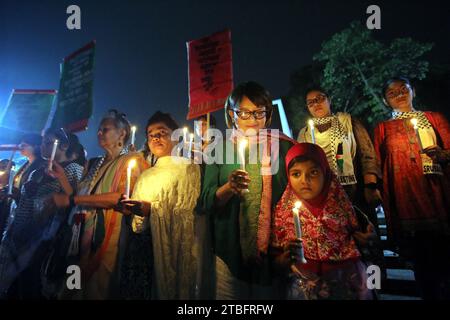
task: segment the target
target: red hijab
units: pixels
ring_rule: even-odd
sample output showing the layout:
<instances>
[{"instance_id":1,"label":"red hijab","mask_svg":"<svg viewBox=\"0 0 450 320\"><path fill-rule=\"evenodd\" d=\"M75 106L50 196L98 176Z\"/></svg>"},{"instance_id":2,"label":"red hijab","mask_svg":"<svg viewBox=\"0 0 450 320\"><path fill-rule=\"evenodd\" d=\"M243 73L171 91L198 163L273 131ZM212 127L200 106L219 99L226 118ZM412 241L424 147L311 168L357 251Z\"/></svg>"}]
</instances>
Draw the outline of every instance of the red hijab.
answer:
<instances>
[{"instance_id":1,"label":"red hijab","mask_svg":"<svg viewBox=\"0 0 450 320\"><path fill-rule=\"evenodd\" d=\"M317 216L321 212L325 205L328 195L333 178L333 175L325 153L321 147L315 144L307 143L300 143L293 146L288 152L285 159L285 164L286 172L291 189L300 200L301 198L292 187L289 174L289 165L296 157L304 157L318 164L325 178L323 190L316 198L309 200L302 200L302 201L311 213Z\"/></svg>"}]
</instances>

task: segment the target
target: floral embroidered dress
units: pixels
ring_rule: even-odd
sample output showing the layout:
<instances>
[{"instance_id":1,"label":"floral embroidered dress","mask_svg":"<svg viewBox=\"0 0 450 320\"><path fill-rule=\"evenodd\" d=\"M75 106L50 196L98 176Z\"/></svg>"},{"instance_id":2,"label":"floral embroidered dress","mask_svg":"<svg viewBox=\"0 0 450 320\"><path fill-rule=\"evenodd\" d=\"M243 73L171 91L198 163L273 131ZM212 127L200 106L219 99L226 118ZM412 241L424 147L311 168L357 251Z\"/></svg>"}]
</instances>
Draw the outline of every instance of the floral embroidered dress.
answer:
<instances>
[{"instance_id":1,"label":"floral embroidered dress","mask_svg":"<svg viewBox=\"0 0 450 320\"><path fill-rule=\"evenodd\" d=\"M272 247L276 249L284 248L289 242L296 239L293 212L295 202L302 201L302 205L299 211L301 225L304 253L307 263L296 265L305 277L299 278L294 275L288 275L288 298L295 299L371 299L372 293L367 290L365 268L360 259L361 255L352 236L353 232L358 230L358 224L354 210L343 188L338 181L336 175L332 173L323 150L316 145L304 143L293 146L286 157L286 171L291 160L298 156L306 155L320 164L325 176L325 184L321 195L316 199L305 201L299 198L289 183L275 209L272 233Z\"/></svg>"}]
</instances>

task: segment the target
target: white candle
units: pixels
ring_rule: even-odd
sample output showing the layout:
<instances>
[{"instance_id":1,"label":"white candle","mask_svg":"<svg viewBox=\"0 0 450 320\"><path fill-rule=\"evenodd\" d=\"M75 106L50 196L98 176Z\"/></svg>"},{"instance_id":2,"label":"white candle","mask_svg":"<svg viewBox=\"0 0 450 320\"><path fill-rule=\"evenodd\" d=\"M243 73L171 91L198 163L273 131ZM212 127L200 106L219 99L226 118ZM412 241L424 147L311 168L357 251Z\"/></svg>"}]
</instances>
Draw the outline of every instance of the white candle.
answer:
<instances>
[{"instance_id":1,"label":"white candle","mask_svg":"<svg viewBox=\"0 0 450 320\"><path fill-rule=\"evenodd\" d=\"M185 127L183 129L183 144L187 144L188 136L187 138L188 133L188 129L189 128Z\"/></svg>"},{"instance_id":2,"label":"white candle","mask_svg":"<svg viewBox=\"0 0 450 320\"><path fill-rule=\"evenodd\" d=\"M418 129L418 120L416 118L412 118L411 121L412 125L413 125L416 136L419 144L420 152L424 151L423 150L423 147L420 135Z\"/></svg>"},{"instance_id":3,"label":"white candle","mask_svg":"<svg viewBox=\"0 0 450 320\"><path fill-rule=\"evenodd\" d=\"M207 123L206 138L206 143L209 144L210 137L209 137L210 121L210 113L207 113Z\"/></svg>"},{"instance_id":4,"label":"white candle","mask_svg":"<svg viewBox=\"0 0 450 320\"><path fill-rule=\"evenodd\" d=\"M58 145L59 142L56 138L53 145L52 153L50 159L49 168L48 166L49 171L51 171L53 167L52 165L52 161L53 162L55 158L56 152Z\"/></svg>"},{"instance_id":5,"label":"white candle","mask_svg":"<svg viewBox=\"0 0 450 320\"><path fill-rule=\"evenodd\" d=\"M247 139L243 138L239 143L238 153L241 165L241 170L245 171L245 152L247 144L248 144ZM241 191L244 193L245 193L249 192L248 188Z\"/></svg>"},{"instance_id":6,"label":"white candle","mask_svg":"<svg viewBox=\"0 0 450 320\"><path fill-rule=\"evenodd\" d=\"M131 177L132 169L135 165L137 160L133 159L129 162L127 169L127 177L126 186L126 190L125 194L128 199L130 196Z\"/></svg>"},{"instance_id":7,"label":"white candle","mask_svg":"<svg viewBox=\"0 0 450 320\"><path fill-rule=\"evenodd\" d=\"M302 236L301 226L299 214L299 210L303 204L299 201L298 200L295 204L295 206L292 211L293 211L293 215L295 227L296 236L297 238L301 238ZM306 263L306 261L304 257L304 253L303 246L301 246L300 251L301 264L302 263Z\"/></svg>"},{"instance_id":8,"label":"white candle","mask_svg":"<svg viewBox=\"0 0 450 320\"><path fill-rule=\"evenodd\" d=\"M308 121L310 128L311 136L311 140L313 144L317 143L315 141L315 131L314 122L313 120L309 120L309 123Z\"/></svg>"},{"instance_id":9,"label":"white candle","mask_svg":"<svg viewBox=\"0 0 450 320\"><path fill-rule=\"evenodd\" d=\"M247 145L247 141L246 139L242 139L239 144L239 155L241 166L241 170L245 171L245 150Z\"/></svg>"},{"instance_id":10,"label":"white candle","mask_svg":"<svg viewBox=\"0 0 450 320\"><path fill-rule=\"evenodd\" d=\"M135 145L135 138L136 130L137 130L136 126L132 126L131 129L131 145Z\"/></svg>"},{"instance_id":11,"label":"white candle","mask_svg":"<svg viewBox=\"0 0 450 320\"><path fill-rule=\"evenodd\" d=\"M193 144L194 139L194 135L192 132L190 135L189 144L188 155L189 159L191 157Z\"/></svg>"}]
</instances>

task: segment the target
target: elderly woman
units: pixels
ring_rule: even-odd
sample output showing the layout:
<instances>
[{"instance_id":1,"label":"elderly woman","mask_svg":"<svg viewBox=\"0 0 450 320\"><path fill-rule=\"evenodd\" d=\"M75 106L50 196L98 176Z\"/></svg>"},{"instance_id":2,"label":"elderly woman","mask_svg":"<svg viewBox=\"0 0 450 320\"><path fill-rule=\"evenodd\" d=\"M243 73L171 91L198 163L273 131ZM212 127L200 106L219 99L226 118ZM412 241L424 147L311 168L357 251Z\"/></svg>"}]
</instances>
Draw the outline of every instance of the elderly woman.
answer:
<instances>
[{"instance_id":1,"label":"elderly woman","mask_svg":"<svg viewBox=\"0 0 450 320\"><path fill-rule=\"evenodd\" d=\"M97 134L99 145L106 151L103 156L89 160L86 173L73 194L62 194L54 195L54 200L58 207L72 207L71 218L69 222L72 226L72 236L67 254L70 261L75 261L80 265L82 277L81 290L64 290L60 293L62 298L87 299L112 299L120 297L120 264L127 238L128 228L122 214L117 207L122 196L125 192L127 180L127 168L131 160L135 161L135 165L132 169L131 185L133 185L140 173L148 167L143 157L138 153L128 153L125 147L130 136L130 124L125 115L115 110L110 110L103 118L100 123Z\"/></svg>"},{"instance_id":2,"label":"elderly woman","mask_svg":"<svg viewBox=\"0 0 450 320\"><path fill-rule=\"evenodd\" d=\"M211 217L213 228L213 243L216 261L215 269L216 299L262 299L273 298L272 275L268 252L272 210L280 198L287 184L286 173L278 168L279 159L283 159L286 153L295 141L290 141L284 136L262 130L270 126L273 108L270 95L264 87L254 82L247 82L239 85L233 90L226 103L225 114L227 126L233 129L233 134L229 141L224 142L225 150L222 157L218 162L206 166L201 198L203 208ZM245 171L240 169L240 163L233 152L234 146L244 139L248 139L245 158L249 159L250 150L260 150L264 156L252 161L246 161ZM226 161L231 155L232 163Z\"/></svg>"},{"instance_id":3,"label":"elderly woman","mask_svg":"<svg viewBox=\"0 0 450 320\"><path fill-rule=\"evenodd\" d=\"M378 124L375 130L375 149L380 160L383 172L383 197L389 238L397 242L400 247L400 253L414 262L414 273L424 299L449 299L447 282L447 296L444 295L445 285L444 280L449 280L450 242L449 216L450 210L450 166L450 124L441 113L415 110L413 102L415 92L407 78L395 78L388 81L383 88L385 103L393 109L392 119ZM412 119L416 121L416 130Z\"/></svg>"},{"instance_id":4,"label":"elderly woman","mask_svg":"<svg viewBox=\"0 0 450 320\"><path fill-rule=\"evenodd\" d=\"M55 231L66 217L64 210L58 210L48 201L54 192L69 192L76 186L82 175L83 167L77 163L77 156L73 153L76 147L77 140L69 138L63 129L50 129L45 132L41 147L41 154L44 159L50 159L55 139L59 141L55 154L52 171L47 164L42 162L30 175L27 182L23 184L19 201L12 214L12 218L8 226L0 247L0 296L4 294L19 274L18 282L19 286L19 298L40 298L40 291L39 274L47 244L55 234Z\"/></svg>"}]
</instances>

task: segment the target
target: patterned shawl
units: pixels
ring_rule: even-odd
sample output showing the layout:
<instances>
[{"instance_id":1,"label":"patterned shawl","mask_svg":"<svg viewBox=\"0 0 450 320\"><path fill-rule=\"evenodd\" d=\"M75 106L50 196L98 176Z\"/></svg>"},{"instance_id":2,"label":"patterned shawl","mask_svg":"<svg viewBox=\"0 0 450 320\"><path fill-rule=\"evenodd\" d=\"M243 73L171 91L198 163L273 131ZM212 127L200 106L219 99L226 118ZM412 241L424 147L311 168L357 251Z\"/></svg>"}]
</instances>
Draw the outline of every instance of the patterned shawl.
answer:
<instances>
[{"instance_id":1,"label":"patterned shawl","mask_svg":"<svg viewBox=\"0 0 450 320\"><path fill-rule=\"evenodd\" d=\"M242 205L239 217L239 223L241 227L240 234L240 244L248 244L242 248L244 262L254 258L258 261L262 255L267 254L270 238L271 222L272 190L272 181L271 164L277 161L279 156L279 150L272 150L272 142L280 141L276 139L282 139L296 143L296 142L278 131L264 130L258 137L245 137L249 141L249 145L257 143L262 149L262 158L257 160L261 166L262 188L259 212L257 216L257 223L252 223L249 219L251 213L242 212L244 207ZM235 144L239 142L244 136L239 130L234 130L230 140Z\"/></svg>"},{"instance_id":2,"label":"patterned shawl","mask_svg":"<svg viewBox=\"0 0 450 320\"><path fill-rule=\"evenodd\" d=\"M349 236L358 226L354 209L343 188L339 183L336 176L330 169L324 152L319 146L307 143L302 143L294 146L290 149L286 157L286 170L289 178L288 169L289 163L298 156L307 156L318 163L325 175L325 184L323 193L315 199L306 201L300 198L289 183L275 210L271 243L273 247L284 247L288 242L296 239L295 226L292 211L296 201L301 200L303 205L299 211L302 224L303 243L306 257L317 260L324 260L325 256L332 260L341 260L351 257L359 256L355 243ZM345 243L346 245L340 247L338 251L333 243ZM348 230L342 234L342 226L346 226ZM326 241L318 241L319 238Z\"/></svg>"}]
</instances>

